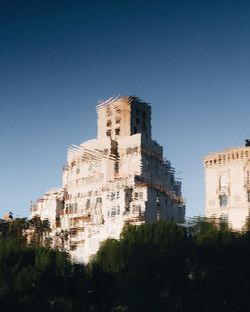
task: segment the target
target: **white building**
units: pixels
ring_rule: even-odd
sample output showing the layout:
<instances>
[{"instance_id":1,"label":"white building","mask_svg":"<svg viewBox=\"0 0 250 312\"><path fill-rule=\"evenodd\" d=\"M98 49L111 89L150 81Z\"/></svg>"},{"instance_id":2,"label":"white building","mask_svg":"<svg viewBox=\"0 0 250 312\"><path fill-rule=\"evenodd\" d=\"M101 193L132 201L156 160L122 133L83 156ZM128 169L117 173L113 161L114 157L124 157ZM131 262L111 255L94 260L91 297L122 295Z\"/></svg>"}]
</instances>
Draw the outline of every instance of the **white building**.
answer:
<instances>
[{"instance_id":1,"label":"white building","mask_svg":"<svg viewBox=\"0 0 250 312\"><path fill-rule=\"evenodd\" d=\"M72 146L68 151L67 163L64 167L63 174L63 189L53 193L51 201L47 201L49 208L43 199L43 207L39 209L39 200L33 209L32 216L37 214L44 218L48 218L53 226L54 233L61 231L69 233L68 248L74 260L87 262L90 256L96 253L99 248L101 242L108 238L119 238L125 223L139 224L143 222L153 222L160 219L170 220L176 222L184 222L185 208L181 194L181 183L175 180L174 171L169 161L164 160L162 147L151 139L151 108L149 104L143 102L135 97L120 97L111 99L97 106L98 122L98 131L97 138L83 143L79 146Z\"/></svg>"},{"instance_id":2,"label":"white building","mask_svg":"<svg viewBox=\"0 0 250 312\"><path fill-rule=\"evenodd\" d=\"M205 179L206 209L206 216L210 217L214 216L218 218L222 217L228 220L230 225L233 229L240 230L245 224L249 216L250 200L250 147L247 139L247 143L245 147L233 148L227 149L221 152L209 154L204 157Z\"/></svg>"},{"instance_id":3,"label":"white building","mask_svg":"<svg viewBox=\"0 0 250 312\"><path fill-rule=\"evenodd\" d=\"M50 226L55 229L57 217L60 213L62 210L64 206L64 192L62 188L53 188L46 192L42 197L37 200L34 204L32 203L30 211L30 216L31 218L37 215L43 220L49 220L50 222Z\"/></svg>"}]
</instances>

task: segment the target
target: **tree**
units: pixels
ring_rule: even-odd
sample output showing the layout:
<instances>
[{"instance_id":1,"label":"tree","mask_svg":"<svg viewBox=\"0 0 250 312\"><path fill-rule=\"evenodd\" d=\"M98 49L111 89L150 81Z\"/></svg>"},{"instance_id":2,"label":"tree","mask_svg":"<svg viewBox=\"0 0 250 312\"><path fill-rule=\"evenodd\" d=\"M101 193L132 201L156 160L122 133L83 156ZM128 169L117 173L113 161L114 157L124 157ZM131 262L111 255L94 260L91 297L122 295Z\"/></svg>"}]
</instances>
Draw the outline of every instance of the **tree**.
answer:
<instances>
[{"instance_id":1,"label":"tree","mask_svg":"<svg viewBox=\"0 0 250 312\"><path fill-rule=\"evenodd\" d=\"M43 220L38 216L34 216L33 218L29 220L28 224L29 224L28 236L30 244L37 246L45 246L49 247L51 243L51 239L49 235L51 231L48 220Z\"/></svg>"}]
</instances>

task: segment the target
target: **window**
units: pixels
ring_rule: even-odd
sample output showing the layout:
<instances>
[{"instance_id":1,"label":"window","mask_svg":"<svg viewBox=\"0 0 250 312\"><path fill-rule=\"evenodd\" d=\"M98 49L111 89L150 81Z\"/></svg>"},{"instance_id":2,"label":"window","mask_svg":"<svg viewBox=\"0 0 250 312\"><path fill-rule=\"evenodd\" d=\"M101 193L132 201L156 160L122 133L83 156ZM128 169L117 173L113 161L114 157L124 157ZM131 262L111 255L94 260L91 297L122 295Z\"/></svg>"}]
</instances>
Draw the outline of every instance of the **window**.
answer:
<instances>
[{"instance_id":1,"label":"window","mask_svg":"<svg viewBox=\"0 0 250 312\"><path fill-rule=\"evenodd\" d=\"M118 129L115 129L115 133L116 135L120 135L120 128L116 128Z\"/></svg>"},{"instance_id":2,"label":"window","mask_svg":"<svg viewBox=\"0 0 250 312\"><path fill-rule=\"evenodd\" d=\"M119 172L119 161L115 161L114 168L114 172L117 173Z\"/></svg>"},{"instance_id":3,"label":"window","mask_svg":"<svg viewBox=\"0 0 250 312\"><path fill-rule=\"evenodd\" d=\"M250 191L248 191L247 194L247 199L249 203L250 201Z\"/></svg>"},{"instance_id":4,"label":"window","mask_svg":"<svg viewBox=\"0 0 250 312\"><path fill-rule=\"evenodd\" d=\"M220 195L219 198L220 203L220 207L226 207L228 204L228 197L225 195Z\"/></svg>"},{"instance_id":5,"label":"window","mask_svg":"<svg viewBox=\"0 0 250 312\"><path fill-rule=\"evenodd\" d=\"M111 114L111 110L109 106L106 111L107 115L110 116Z\"/></svg>"},{"instance_id":6,"label":"window","mask_svg":"<svg viewBox=\"0 0 250 312\"><path fill-rule=\"evenodd\" d=\"M132 205L132 213L134 214L138 214L138 212L140 216L141 212L141 205L139 204L137 205Z\"/></svg>"},{"instance_id":7,"label":"window","mask_svg":"<svg viewBox=\"0 0 250 312\"><path fill-rule=\"evenodd\" d=\"M146 112L144 110L142 113L143 118L147 117L146 116Z\"/></svg>"},{"instance_id":8,"label":"window","mask_svg":"<svg viewBox=\"0 0 250 312\"><path fill-rule=\"evenodd\" d=\"M126 152L127 155L132 153L132 148L128 148L127 147Z\"/></svg>"},{"instance_id":9,"label":"window","mask_svg":"<svg viewBox=\"0 0 250 312\"><path fill-rule=\"evenodd\" d=\"M111 217L115 217L116 215L116 208L113 207L111 211Z\"/></svg>"},{"instance_id":10,"label":"window","mask_svg":"<svg viewBox=\"0 0 250 312\"><path fill-rule=\"evenodd\" d=\"M140 124L140 119L138 118L136 118L136 124Z\"/></svg>"},{"instance_id":11,"label":"window","mask_svg":"<svg viewBox=\"0 0 250 312\"><path fill-rule=\"evenodd\" d=\"M156 206L160 206L160 198L159 194L157 194L156 201Z\"/></svg>"},{"instance_id":12,"label":"window","mask_svg":"<svg viewBox=\"0 0 250 312\"><path fill-rule=\"evenodd\" d=\"M250 171L247 171L246 176L246 186L249 187L250 185Z\"/></svg>"},{"instance_id":13,"label":"window","mask_svg":"<svg viewBox=\"0 0 250 312\"><path fill-rule=\"evenodd\" d=\"M142 129L145 130L146 130L146 123L144 122L142 122Z\"/></svg>"},{"instance_id":14,"label":"window","mask_svg":"<svg viewBox=\"0 0 250 312\"><path fill-rule=\"evenodd\" d=\"M116 124L119 124L121 120L121 118L116 118Z\"/></svg>"},{"instance_id":15,"label":"window","mask_svg":"<svg viewBox=\"0 0 250 312\"><path fill-rule=\"evenodd\" d=\"M111 120L107 120L107 125L106 123L107 127L111 127Z\"/></svg>"},{"instance_id":16,"label":"window","mask_svg":"<svg viewBox=\"0 0 250 312\"><path fill-rule=\"evenodd\" d=\"M77 245L76 244L72 244L71 246L70 244L70 249L71 251L75 251L77 249Z\"/></svg>"},{"instance_id":17,"label":"window","mask_svg":"<svg viewBox=\"0 0 250 312\"><path fill-rule=\"evenodd\" d=\"M140 111L137 107L136 109L136 114L139 115L140 113Z\"/></svg>"},{"instance_id":18,"label":"window","mask_svg":"<svg viewBox=\"0 0 250 312\"><path fill-rule=\"evenodd\" d=\"M134 129L134 134L138 133L137 132L137 128L135 126L134 128L133 131Z\"/></svg>"},{"instance_id":19,"label":"window","mask_svg":"<svg viewBox=\"0 0 250 312\"><path fill-rule=\"evenodd\" d=\"M228 192L229 184L229 176L227 175L223 175L221 177L220 175L219 184L220 191L226 192L227 190Z\"/></svg>"},{"instance_id":20,"label":"window","mask_svg":"<svg viewBox=\"0 0 250 312\"><path fill-rule=\"evenodd\" d=\"M111 130L107 130L106 133L107 137L110 137L111 135Z\"/></svg>"},{"instance_id":21,"label":"window","mask_svg":"<svg viewBox=\"0 0 250 312\"><path fill-rule=\"evenodd\" d=\"M102 204L102 197L97 197L96 199L96 203Z\"/></svg>"},{"instance_id":22,"label":"window","mask_svg":"<svg viewBox=\"0 0 250 312\"><path fill-rule=\"evenodd\" d=\"M229 219L229 218L228 214L223 213L222 215L221 213L221 220L226 223L228 223Z\"/></svg>"},{"instance_id":23,"label":"window","mask_svg":"<svg viewBox=\"0 0 250 312\"><path fill-rule=\"evenodd\" d=\"M90 199L87 199L86 204L86 209L89 209L90 207Z\"/></svg>"},{"instance_id":24,"label":"window","mask_svg":"<svg viewBox=\"0 0 250 312\"><path fill-rule=\"evenodd\" d=\"M77 234L77 230L73 229L70 230L71 237L78 235ZM75 225L72 221L71 224L71 226L76 226L77 225L75 222Z\"/></svg>"}]
</instances>

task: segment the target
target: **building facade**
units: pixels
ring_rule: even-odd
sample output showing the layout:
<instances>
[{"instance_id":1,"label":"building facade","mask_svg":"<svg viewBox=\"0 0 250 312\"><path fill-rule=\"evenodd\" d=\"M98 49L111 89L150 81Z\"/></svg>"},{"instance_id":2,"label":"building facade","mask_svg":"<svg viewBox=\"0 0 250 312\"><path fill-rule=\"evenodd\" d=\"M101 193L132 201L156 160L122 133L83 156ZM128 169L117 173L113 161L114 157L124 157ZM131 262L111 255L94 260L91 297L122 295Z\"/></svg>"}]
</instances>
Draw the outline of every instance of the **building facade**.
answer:
<instances>
[{"instance_id":1,"label":"building facade","mask_svg":"<svg viewBox=\"0 0 250 312\"><path fill-rule=\"evenodd\" d=\"M48 218L52 227L53 237L60 237L60 232L68 233L67 247L74 260L82 262L87 262L91 256L97 252L101 242L108 238L119 238L125 223L139 224L145 222L153 222L161 219L182 223L185 217L185 207L181 193L181 183L175 179L174 170L169 162L163 158L163 148L151 138L151 106L135 97L119 97L109 99L97 106L98 124L97 139L87 141L78 146L71 146L68 151L67 162L63 170L63 185L61 189L52 191L46 194L32 206L31 216L39 215L43 218Z\"/></svg>"},{"instance_id":2,"label":"building facade","mask_svg":"<svg viewBox=\"0 0 250 312\"><path fill-rule=\"evenodd\" d=\"M205 179L206 212L206 216L210 217L214 216L217 218L222 217L226 219L231 227L236 230L241 230L244 226L249 216L250 200L250 147L248 142L245 147L233 148L227 149L221 152L209 154L204 157Z\"/></svg>"}]
</instances>

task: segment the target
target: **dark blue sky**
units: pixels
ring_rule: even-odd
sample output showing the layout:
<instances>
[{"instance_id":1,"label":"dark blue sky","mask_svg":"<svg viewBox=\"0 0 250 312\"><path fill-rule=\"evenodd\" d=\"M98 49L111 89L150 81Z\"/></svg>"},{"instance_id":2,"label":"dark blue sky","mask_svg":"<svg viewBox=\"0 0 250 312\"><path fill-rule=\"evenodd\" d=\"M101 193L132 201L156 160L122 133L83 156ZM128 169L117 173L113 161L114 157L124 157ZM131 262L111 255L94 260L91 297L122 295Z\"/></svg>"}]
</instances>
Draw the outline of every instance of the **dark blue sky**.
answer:
<instances>
[{"instance_id":1,"label":"dark blue sky","mask_svg":"<svg viewBox=\"0 0 250 312\"><path fill-rule=\"evenodd\" d=\"M152 104L152 135L164 148L166 157L171 160L183 182L183 194L187 201L187 215L204 214L204 180L202 164L202 155L229 147L243 145L245 138L249 137L250 61L250 5L249 1L111 1L5 1L1 0L0 5L0 163L0 214L12 210L16 215L28 216L30 201L35 199L52 186L61 186L62 167L66 160L66 151L69 146L96 137L96 116L95 107L98 101L114 95L136 95Z\"/></svg>"}]
</instances>

